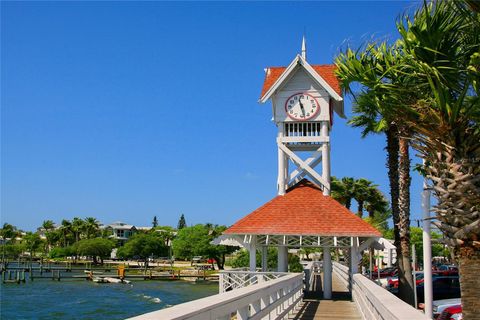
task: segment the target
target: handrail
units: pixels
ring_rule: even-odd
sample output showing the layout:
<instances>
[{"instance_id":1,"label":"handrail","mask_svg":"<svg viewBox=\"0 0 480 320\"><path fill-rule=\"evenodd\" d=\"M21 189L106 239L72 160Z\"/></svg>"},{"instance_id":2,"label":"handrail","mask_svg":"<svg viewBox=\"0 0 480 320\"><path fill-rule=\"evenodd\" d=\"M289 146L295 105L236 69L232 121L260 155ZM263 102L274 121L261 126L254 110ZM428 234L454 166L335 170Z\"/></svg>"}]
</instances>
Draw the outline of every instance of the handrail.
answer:
<instances>
[{"instance_id":1,"label":"handrail","mask_svg":"<svg viewBox=\"0 0 480 320\"><path fill-rule=\"evenodd\" d=\"M362 315L362 319L385 319L398 320L402 319L417 320L423 320L430 319L424 314L417 310L394 295L387 290L361 274L353 274L351 287L352 297ZM348 285L350 277L349 268L334 261L333 266L333 270L344 284Z\"/></svg>"},{"instance_id":2,"label":"handrail","mask_svg":"<svg viewBox=\"0 0 480 320\"><path fill-rule=\"evenodd\" d=\"M303 296L303 282L301 273L292 273L277 279L243 288L177 305L169 308L156 311L137 316L129 319L135 320L156 319L168 320L201 319L230 319L232 315L236 313L237 320L254 319L261 319L268 315L273 319L282 318L292 311L300 303Z\"/></svg>"},{"instance_id":3,"label":"handrail","mask_svg":"<svg viewBox=\"0 0 480 320\"><path fill-rule=\"evenodd\" d=\"M259 272L236 270L224 270L219 272L219 293L221 293L253 285L259 283L273 280L284 276L290 274L286 272Z\"/></svg>"}]
</instances>

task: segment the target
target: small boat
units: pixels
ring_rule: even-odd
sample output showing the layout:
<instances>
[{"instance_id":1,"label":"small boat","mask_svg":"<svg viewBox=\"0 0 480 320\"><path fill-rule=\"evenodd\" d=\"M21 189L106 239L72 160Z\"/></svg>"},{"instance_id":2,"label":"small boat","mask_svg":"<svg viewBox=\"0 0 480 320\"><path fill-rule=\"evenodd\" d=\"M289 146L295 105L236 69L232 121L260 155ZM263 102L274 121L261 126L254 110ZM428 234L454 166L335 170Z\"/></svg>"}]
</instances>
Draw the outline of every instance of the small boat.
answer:
<instances>
[{"instance_id":1,"label":"small boat","mask_svg":"<svg viewBox=\"0 0 480 320\"><path fill-rule=\"evenodd\" d=\"M123 283L128 284L132 282L128 280L117 279L119 278L105 277L93 277L92 280L93 282L100 283Z\"/></svg>"}]
</instances>

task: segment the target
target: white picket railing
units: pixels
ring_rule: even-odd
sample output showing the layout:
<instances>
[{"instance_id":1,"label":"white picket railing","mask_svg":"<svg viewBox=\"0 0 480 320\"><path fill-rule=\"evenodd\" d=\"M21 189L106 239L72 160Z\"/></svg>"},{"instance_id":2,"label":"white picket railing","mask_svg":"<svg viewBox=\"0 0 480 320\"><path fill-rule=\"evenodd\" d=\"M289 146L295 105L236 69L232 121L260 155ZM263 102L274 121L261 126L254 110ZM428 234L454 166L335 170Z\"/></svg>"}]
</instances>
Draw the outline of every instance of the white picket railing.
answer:
<instances>
[{"instance_id":1,"label":"white picket railing","mask_svg":"<svg viewBox=\"0 0 480 320\"><path fill-rule=\"evenodd\" d=\"M233 318L238 320L255 319L257 320L266 318L271 319L283 319L294 313L297 306L301 303L303 295L303 274L299 273L290 273L279 278L223 293L185 303L168 308L134 317L129 319L140 320L150 319L171 320L181 320L185 319L200 320L211 320L215 319L222 320L229 320Z\"/></svg>"},{"instance_id":2,"label":"white picket railing","mask_svg":"<svg viewBox=\"0 0 480 320\"><path fill-rule=\"evenodd\" d=\"M254 272L246 270L240 270L236 270L222 271L219 272L219 293L221 293L245 287L279 278L284 276L289 273L283 272Z\"/></svg>"}]
</instances>

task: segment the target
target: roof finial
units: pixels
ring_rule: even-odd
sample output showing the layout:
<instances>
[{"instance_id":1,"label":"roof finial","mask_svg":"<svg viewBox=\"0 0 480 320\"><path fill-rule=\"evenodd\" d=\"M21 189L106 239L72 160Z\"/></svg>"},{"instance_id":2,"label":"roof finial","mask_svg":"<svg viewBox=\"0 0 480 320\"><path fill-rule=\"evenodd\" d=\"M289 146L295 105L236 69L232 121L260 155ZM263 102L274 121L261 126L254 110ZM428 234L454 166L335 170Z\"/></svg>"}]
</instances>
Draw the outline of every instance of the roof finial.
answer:
<instances>
[{"instance_id":1,"label":"roof finial","mask_svg":"<svg viewBox=\"0 0 480 320\"><path fill-rule=\"evenodd\" d=\"M306 44L305 35L303 35L302 40L302 47L301 52L302 58L306 60Z\"/></svg>"}]
</instances>

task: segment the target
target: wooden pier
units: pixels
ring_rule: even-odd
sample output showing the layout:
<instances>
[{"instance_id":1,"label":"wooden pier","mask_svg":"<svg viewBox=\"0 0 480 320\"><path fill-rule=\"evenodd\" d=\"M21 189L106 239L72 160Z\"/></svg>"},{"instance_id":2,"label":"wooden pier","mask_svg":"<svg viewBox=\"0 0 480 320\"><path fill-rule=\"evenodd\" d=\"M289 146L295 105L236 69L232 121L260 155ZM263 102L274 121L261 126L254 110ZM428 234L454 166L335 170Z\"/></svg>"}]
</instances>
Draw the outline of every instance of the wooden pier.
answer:
<instances>
[{"instance_id":1,"label":"wooden pier","mask_svg":"<svg viewBox=\"0 0 480 320\"><path fill-rule=\"evenodd\" d=\"M28 280L32 281L45 279L54 281L69 280L90 280L94 277L106 277L120 279L145 280L183 280L196 281L200 280L207 281L218 281L218 274L211 274L204 270L174 270L167 267L161 268L156 270L152 268L145 269L141 266L108 265L100 266L94 266L87 264L80 266L74 266L70 263L62 265L49 263L32 265L34 264L16 262L13 264L3 264L0 266L2 283L24 283Z\"/></svg>"},{"instance_id":2,"label":"wooden pier","mask_svg":"<svg viewBox=\"0 0 480 320\"><path fill-rule=\"evenodd\" d=\"M317 274L315 277L315 281L314 285L315 291L308 294L304 297L301 308L292 319L297 320L315 320L319 319L326 320L361 320L362 318L358 310L354 301L352 301L351 296L347 288L341 283L336 274L332 274L332 300L323 300L322 283L323 275Z\"/></svg>"}]
</instances>

